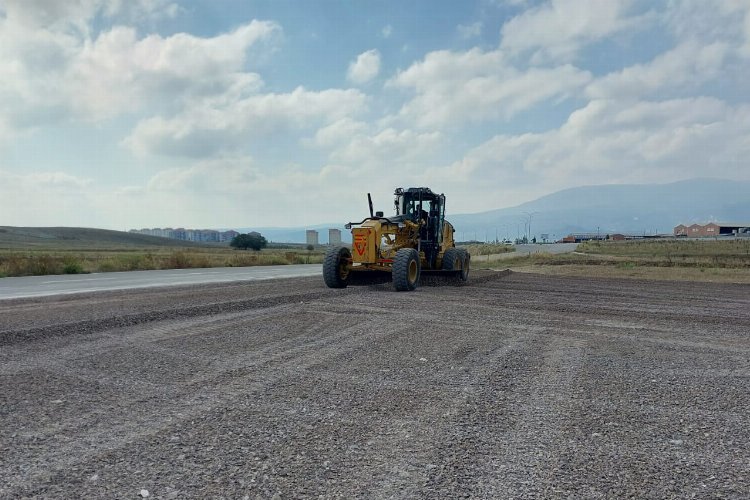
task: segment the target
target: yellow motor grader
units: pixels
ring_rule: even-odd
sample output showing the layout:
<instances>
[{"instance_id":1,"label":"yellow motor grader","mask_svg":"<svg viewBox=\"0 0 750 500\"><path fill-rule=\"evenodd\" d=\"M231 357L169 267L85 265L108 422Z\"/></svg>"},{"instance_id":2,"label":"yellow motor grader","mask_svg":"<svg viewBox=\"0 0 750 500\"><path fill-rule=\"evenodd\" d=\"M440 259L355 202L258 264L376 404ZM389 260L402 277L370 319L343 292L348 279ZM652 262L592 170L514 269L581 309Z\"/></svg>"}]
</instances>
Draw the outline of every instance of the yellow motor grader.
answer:
<instances>
[{"instance_id":1,"label":"yellow motor grader","mask_svg":"<svg viewBox=\"0 0 750 500\"><path fill-rule=\"evenodd\" d=\"M470 255L466 250L455 247L453 226L445 219L445 195L433 193L428 187L395 189L395 216L385 218L382 211L373 212L372 198L368 192L370 216L359 222L350 222L345 227L352 230L352 247L340 246L332 248L326 254L323 266L323 275L326 285L331 288L343 288L351 284L381 283L390 280L397 291L416 290L422 274L448 276L460 281L467 281L470 267Z\"/></svg>"}]
</instances>

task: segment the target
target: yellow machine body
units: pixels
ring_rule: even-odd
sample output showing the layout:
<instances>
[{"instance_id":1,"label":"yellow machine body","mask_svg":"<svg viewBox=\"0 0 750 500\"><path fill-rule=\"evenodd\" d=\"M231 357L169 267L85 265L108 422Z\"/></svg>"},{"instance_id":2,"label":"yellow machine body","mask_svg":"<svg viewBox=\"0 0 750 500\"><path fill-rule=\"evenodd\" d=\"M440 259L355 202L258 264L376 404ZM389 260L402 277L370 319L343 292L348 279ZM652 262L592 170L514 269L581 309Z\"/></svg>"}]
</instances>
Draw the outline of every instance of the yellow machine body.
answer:
<instances>
[{"instance_id":1,"label":"yellow machine body","mask_svg":"<svg viewBox=\"0 0 750 500\"><path fill-rule=\"evenodd\" d=\"M470 256L465 249L456 248L454 238L454 228L445 218L445 195L432 192L428 187L404 189L398 187L394 194L395 216L385 217L382 212L374 212L371 198L368 193L370 216L359 222L351 222L346 225L352 232L352 245L333 247L327 252L323 267L324 282L331 288L343 288L352 283L375 283L384 278L390 280L398 291L415 290L422 275L453 277L465 282L468 276Z\"/></svg>"},{"instance_id":2,"label":"yellow machine body","mask_svg":"<svg viewBox=\"0 0 750 500\"><path fill-rule=\"evenodd\" d=\"M394 223L384 222L380 220L367 220L359 227L352 228L352 263L361 265L365 268L386 270L390 267L397 251L402 248L416 248L420 229L420 224L409 221ZM446 249L455 246L453 235L454 231L453 226L446 221L443 225L442 244L437 259L437 269L442 265L442 257ZM426 263L424 252L420 252L420 259L424 267Z\"/></svg>"}]
</instances>

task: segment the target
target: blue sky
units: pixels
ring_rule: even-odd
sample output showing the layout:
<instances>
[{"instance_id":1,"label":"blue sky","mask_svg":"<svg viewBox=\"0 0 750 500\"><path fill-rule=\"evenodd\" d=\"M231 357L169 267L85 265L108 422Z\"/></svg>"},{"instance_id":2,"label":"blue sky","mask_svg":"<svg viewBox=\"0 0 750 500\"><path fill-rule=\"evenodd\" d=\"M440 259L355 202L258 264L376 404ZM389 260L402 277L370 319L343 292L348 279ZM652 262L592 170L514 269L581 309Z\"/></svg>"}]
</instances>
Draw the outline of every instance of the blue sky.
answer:
<instances>
[{"instance_id":1,"label":"blue sky","mask_svg":"<svg viewBox=\"0 0 750 500\"><path fill-rule=\"evenodd\" d=\"M450 212L474 212L510 206L571 186L617 183L661 183L697 177L749 180L750 134L750 3L745 0L609 1L586 0L365 1L145 0L0 0L0 225L59 225L113 228L299 226L353 219L365 212L367 191L386 210L396 186L426 185L447 194Z\"/></svg>"}]
</instances>

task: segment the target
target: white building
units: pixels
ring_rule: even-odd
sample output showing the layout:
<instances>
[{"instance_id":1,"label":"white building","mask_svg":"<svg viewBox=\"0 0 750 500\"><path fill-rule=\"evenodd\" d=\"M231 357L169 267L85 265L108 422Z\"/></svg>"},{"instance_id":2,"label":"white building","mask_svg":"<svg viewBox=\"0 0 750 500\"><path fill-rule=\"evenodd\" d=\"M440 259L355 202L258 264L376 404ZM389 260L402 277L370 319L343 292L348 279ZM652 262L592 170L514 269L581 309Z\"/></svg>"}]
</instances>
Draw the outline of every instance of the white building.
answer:
<instances>
[{"instance_id":1,"label":"white building","mask_svg":"<svg viewBox=\"0 0 750 500\"><path fill-rule=\"evenodd\" d=\"M340 245L341 243L341 230L332 228L328 230L328 239L329 245L333 246L336 245Z\"/></svg>"},{"instance_id":2,"label":"white building","mask_svg":"<svg viewBox=\"0 0 750 500\"><path fill-rule=\"evenodd\" d=\"M311 245L317 246L319 244L319 240L318 238L319 236L318 231L314 230L307 230L306 233L306 244Z\"/></svg>"}]
</instances>

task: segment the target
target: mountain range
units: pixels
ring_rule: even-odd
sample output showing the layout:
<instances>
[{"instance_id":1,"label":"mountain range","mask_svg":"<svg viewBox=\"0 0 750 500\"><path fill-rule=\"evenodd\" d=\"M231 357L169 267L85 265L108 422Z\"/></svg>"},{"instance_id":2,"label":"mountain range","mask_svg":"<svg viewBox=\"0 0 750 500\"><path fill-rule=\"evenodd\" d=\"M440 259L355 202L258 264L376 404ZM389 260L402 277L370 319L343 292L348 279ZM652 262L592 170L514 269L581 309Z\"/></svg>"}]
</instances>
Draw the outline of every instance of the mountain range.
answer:
<instances>
[{"instance_id":1,"label":"mountain range","mask_svg":"<svg viewBox=\"0 0 750 500\"><path fill-rule=\"evenodd\" d=\"M750 181L737 181L705 178L681 181L667 184L613 185L583 186L562 190L516 206L471 214L448 214L447 218L456 228L456 238L460 241L474 240L491 241L521 237L525 234L541 239L543 234L553 241L571 233L596 232L603 234L621 233L626 234L671 234L675 225L710 222L750 223ZM341 229L343 241L350 241L350 232L343 227L346 221L303 228L240 228L239 232L258 231L270 241L305 243L305 229L314 229L320 231L320 243L328 243L328 228Z\"/></svg>"}]
</instances>

